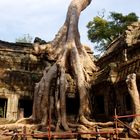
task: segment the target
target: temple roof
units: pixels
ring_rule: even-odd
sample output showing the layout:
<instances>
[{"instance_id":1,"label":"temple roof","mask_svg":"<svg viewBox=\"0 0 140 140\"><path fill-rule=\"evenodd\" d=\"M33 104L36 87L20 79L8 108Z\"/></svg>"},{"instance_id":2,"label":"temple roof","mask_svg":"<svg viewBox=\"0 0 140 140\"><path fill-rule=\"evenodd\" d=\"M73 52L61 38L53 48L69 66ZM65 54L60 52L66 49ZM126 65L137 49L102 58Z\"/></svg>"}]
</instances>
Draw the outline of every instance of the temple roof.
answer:
<instances>
[{"instance_id":1,"label":"temple roof","mask_svg":"<svg viewBox=\"0 0 140 140\"><path fill-rule=\"evenodd\" d=\"M108 46L106 51L102 57L97 61L97 65L101 68L100 69L95 75L95 79L94 80L98 82L107 81L110 79L111 81L112 76L116 77L115 82L118 82L122 80L125 80L128 74L133 73L137 73L135 74L140 75L140 22L136 22L129 26L128 27L124 34L123 34L116 39Z\"/></svg>"}]
</instances>

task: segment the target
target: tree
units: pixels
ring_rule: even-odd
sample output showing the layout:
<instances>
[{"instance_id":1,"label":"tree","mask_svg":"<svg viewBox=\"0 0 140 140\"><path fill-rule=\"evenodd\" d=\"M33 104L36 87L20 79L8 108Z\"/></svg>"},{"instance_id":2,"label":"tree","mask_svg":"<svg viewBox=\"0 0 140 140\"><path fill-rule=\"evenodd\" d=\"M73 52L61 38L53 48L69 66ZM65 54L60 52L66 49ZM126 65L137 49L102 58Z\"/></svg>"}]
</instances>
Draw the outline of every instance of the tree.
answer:
<instances>
[{"instance_id":1,"label":"tree","mask_svg":"<svg viewBox=\"0 0 140 140\"><path fill-rule=\"evenodd\" d=\"M31 43L33 38L28 34L24 34L22 37L16 38L16 42L25 43Z\"/></svg>"},{"instance_id":2,"label":"tree","mask_svg":"<svg viewBox=\"0 0 140 140\"><path fill-rule=\"evenodd\" d=\"M79 114L79 121L83 124L89 125L93 125L94 123L88 121L85 115L89 114L89 106L88 91L93 72L95 72L97 69L94 63L86 51L84 46L80 43L80 35L78 29L78 25L80 13L90 4L91 0L72 0L68 9L67 15L64 24L59 31L54 39L51 43L47 44L40 44L41 40L36 38L34 48L37 54L43 50L48 54L48 59L54 61L54 64L50 67L45 67L44 74L40 82L36 84L35 90L33 110L32 119L41 123L41 124L46 126L48 118L50 114L52 118L52 113L53 109L56 110L56 119L57 117L56 130L58 130L61 126L65 130L70 130L67 122L66 115L66 94L68 87L68 81L67 76L71 77L71 78L76 84L76 88L78 92L80 101Z\"/></svg>"},{"instance_id":3,"label":"tree","mask_svg":"<svg viewBox=\"0 0 140 140\"><path fill-rule=\"evenodd\" d=\"M53 41L47 44L42 44L40 39L36 38L34 45L34 49L36 54L43 53L48 53L47 58L54 61L53 65L45 68L43 77L42 78L35 88L34 98L33 113L31 119L37 121L46 126L49 117L53 119L54 115L57 123L55 124L56 128L56 131L63 127L64 130L70 130L70 126L68 125L66 113L66 93L68 89L69 85L68 79L71 79L76 85L76 89L78 93L80 102L79 107L79 112L77 118L80 125L78 125L80 130L84 128L84 129L88 130L88 128L98 124L94 122L90 122L87 118L89 117L90 110L89 99L89 89L91 81L93 77L93 73L98 70L92 59L86 51L85 46L81 44L80 40L80 36L78 28L79 17L81 12L90 4L91 0L72 0L68 8L66 19L63 26L60 29ZM100 123L100 125L108 125L111 123ZM77 122L75 119L75 123ZM80 126L85 125L82 127Z\"/></svg>"},{"instance_id":4,"label":"tree","mask_svg":"<svg viewBox=\"0 0 140 140\"><path fill-rule=\"evenodd\" d=\"M36 37L34 44L34 53L38 55L44 55L48 60L52 61L52 65L47 66L44 70L43 75L39 83L37 83L35 87L33 109L32 116L26 120L21 120L17 122L27 122L29 121L34 122L46 127L48 123L48 119L51 118L50 126L53 126L57 132L60 128L66 131L71 131L71 126L75 126L78 130L83 131L81 130L89 131L90 128L92 131L97 124L102 125L112 125L112 122L102 123L92 122L88 120L89 114L90 113L89 94L90 84L93 78L93 73L98 70L93 60L87 52L85 46L81 44L80 39L80 35L78 29L78 25L80 13L91 3L91 0L72 0L68 8L66 19L63 26L60 28L53 41L46 43L40 39ZM66 94L70 85L71 80L75 85L76 92L79 97L79 109L77 117L75 120L76 125L69 124L67 120L66 107Z\"/></svg>"},{"instance_id":5,"label":"tree","mask_svg":"<svg viewBox=\"0 0 140 140\"><path fill-rule=\"evenodd\" d=\"M106 48L114 39L118 37L126 30L127 26L133 22L138 21L138 16L134 13L129 13L128 15L124 15L121 13L111 12L108 18L109 19L104 18L104 14L103 16L98 16L94 17L92 21L89 22L87 26L88 30L88 37L90 41L97 44L95 47L98 51L104 51Z\"/></svg>"},{"instance_id":6,"label":"tree","mask_svg":"<svg viewBox=\"0 0 140 140\"><path fill-rule=\"evenodd\" d=\"M129 93L132 99L133 103L133 113L136 114L140 114L140 98L137 86L136 79L136 74L134 73L130 74L127 76L127 77L126 81ZM136 115L135 117L134 115L134 118L131 124L130 125L131 130L129 130L129 134L134 137L139 138L140 138L139 132L140 124L140 116Z\"/></svg>"}]
</instances>

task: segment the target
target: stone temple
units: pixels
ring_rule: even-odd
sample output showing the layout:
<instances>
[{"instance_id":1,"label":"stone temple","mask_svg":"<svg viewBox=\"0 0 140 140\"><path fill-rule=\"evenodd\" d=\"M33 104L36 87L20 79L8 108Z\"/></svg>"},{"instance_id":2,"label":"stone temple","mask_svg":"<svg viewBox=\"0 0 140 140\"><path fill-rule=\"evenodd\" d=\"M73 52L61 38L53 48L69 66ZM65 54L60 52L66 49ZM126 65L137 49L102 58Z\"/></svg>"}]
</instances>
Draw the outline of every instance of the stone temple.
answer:
<instances>
[{"instance_id":1,"label":"stone temple","mask_svg":"<svg viewBox=\"0 0 140 140\"><path fill-rule=\"evenodd\" d=\"M112 116L114 115L114 110L116 109L118 115L122 115L133 114L132 110L133 106L132 104L132 100L128 92L127 86L125 81L127 76L132 73L136 73L137 77L137 84L139 92L140 90L140 22L136 22L129 26L126 31L109 45L105 53L100 59L95 62L98 67L99 67L99 71L95 72L90 93L91 104L92 110L92 115L95 120L100 121L107 121L112 120ZM46 65L51 65L52 62L48 60L44 56L40 55L35 55L33 49L32 44L24 43L11 43L3 41L0 41L0 117L5 118L9 120L14 120L14 121L23 117L28 117L32 114L33 96L34 91L35 83L39 82L43 71ZM69 92L66 96L67 113L69 117L76 115L79 106L78 103L78 99L75 95L75 91L74 88L75 84L71 82L71 87L69 88ZM87 46L86 51L92 56L93 54L91 50ZM131 121L129 118L127 121Z\"/></svg>"}]
</instances>

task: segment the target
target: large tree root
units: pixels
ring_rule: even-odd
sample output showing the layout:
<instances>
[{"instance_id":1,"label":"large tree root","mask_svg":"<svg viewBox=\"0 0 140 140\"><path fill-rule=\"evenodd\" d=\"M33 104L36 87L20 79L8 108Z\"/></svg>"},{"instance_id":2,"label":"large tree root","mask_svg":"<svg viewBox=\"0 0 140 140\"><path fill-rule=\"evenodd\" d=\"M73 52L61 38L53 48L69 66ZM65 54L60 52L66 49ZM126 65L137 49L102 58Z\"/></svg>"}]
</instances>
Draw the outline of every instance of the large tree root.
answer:
<instances>
[{"instance_id":1,"label":"large tree root","mask_svg":"<svg viewBox=\"0 0 140 140\"><path fill-rule=\"evenodd\" d=\"M36 136L36 133L39 134L39 130L44 131L47 133L48 133L49 128L51 132L55 131L56 133L56 127L53 125L48 126L44 126L41 124L33 124L33 120L30 118L31 119L25 118L22 119L13 124L1 125L0 126L0 135L6 136L10 136L14 135L14 133L20 134L24 134L23 133L26 128L26 134L30 135L28 136L33 136L34 133ZM97 134L91 134L96 131L97 126L99 126L101 132L106 131L107 133L108 129L106 130L102 129L105 127L106 128L110 127L113 128L109 131L114 131L113 129L114 123L112 122L103 123L99 122L94 122L94 126L91 126L87 125L87 126L80 124L73 124L67 123L71 131L71 132L75 133L75 132L80 134L78 135L82 138L96 138ZM102 139L108 135L104 134L103 137L99 137ZM118 131L124 131L120 128L118 128ZM29 124L30 123L32 124Z\"/></svg>"},{"instance_id":2,"label":"large tree root","mask_svg":"<svg viewBox=\"0 0 140 140\"><path fill-rule=\"evenodd\" d=\"M139 93L137 88L136 79L136 74L132 73L134 74L129 74L127 77L126 83L127 83L128 90L133 102L134 108L133 113L136 114L140 114L140 98ZM131 136L138 138L139 137L140 139L140 116L135 116L131 124L130 125L130 126L133 131L130 130L129 132Z\"/></svg>"},{"instance_id":3,"label":"large tree root","mask_svg":"<svg viewBox=\"0 0 140 140\"><path fill-rule=\"evenodd\" d=\"M76 85L76 89L79 94L80 103L79 112L79 122L87 125L94 126L94 124L88 121L85 116L89 114L90 111L88 94L89 84L93 74L97 69L93 61L87 53L84 46L80 42L80 37L78 29L78 24L79 18L81 11L85 9L91 1L89 0L72 0L72 1L68 9L67 17L65 23L61 28L53 41L49 44L40 44L41 40L37 41L36 39L34 46L35 52L36 54L41 53L47 53L48 60L53 60L56 62L48 69L46 67L47 71L44 71L44 74L40 82L36 85L34 98L33 115L32 114L33 119L39 122L43 125L46 125L49 118L56 119L56 130L62 128L67 131L71 131L67 123L66 108L66 94L68 91L68 87L67 74L69 74L71 78L75 81ZM55 115L55 118L51 117Z\"/></svg>"},{"instance_id":4,"label":"large tree root","mask_svg":"<svg viewBox=\"0 0 140 140\"><path fill-rule=\"evenodd\" d=\"M97 71L97 68L89 55L86 51L85 47L81 44L80 39L78 28L79 17L82 10L83 10L90 4L91 0L72 0L72 1L68 9L67 16L64 24L59 31L56 36L54 40L48 44L42 44L42 41L40 39L36 39L34 45L34 50L35 54L39 55L40 54L44 54L47 59L53 61L51 66L45 68L43 75L39 83L36 84L35 88L34 97L33 112L31 118L28 120L21 120L18 122L26 122L26 124L29 120L32 122L36 122L44 126L52 125L56 126L55 130L58 131L60 130L71 131L67 121L66 106L66 95L68 91L68 86L69 88L67 76L69 73L69 75L76 85L75 91L78 93L80 102L79 107L79 112L77 116L79 125L79 131L81 127L86 130L93 130L97 125L104 126L114 125L112 122L105 123L101 123L91 122L87 120L87 116L90 114L89 95L90 82L92 81L93 72Z\"/></svg>"}]
</instances>

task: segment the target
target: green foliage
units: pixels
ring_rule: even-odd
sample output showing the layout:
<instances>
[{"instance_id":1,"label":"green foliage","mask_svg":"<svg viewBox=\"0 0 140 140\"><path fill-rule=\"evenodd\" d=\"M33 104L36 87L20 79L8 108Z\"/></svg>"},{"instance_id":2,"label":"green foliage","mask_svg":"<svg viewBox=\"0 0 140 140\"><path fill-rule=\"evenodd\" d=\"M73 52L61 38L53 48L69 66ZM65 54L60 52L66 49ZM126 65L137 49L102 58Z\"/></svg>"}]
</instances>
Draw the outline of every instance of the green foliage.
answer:
<instances>
[{"instance_id":1,"label":"green foliage","mask_svg":"<svg viewBox=\"0 0 140 140\"><path fill-rule=\"evenodd\" d=\"M25 43L31 43L33 38L28 34L25 34L21 37L16 38L16 42Z\"/></svg>"},{"instance_id":2,"label":"green foliage","mask_svg":"<svg viewBox=\"0 0 140 140\"><path fill-rule=\"evenodd\" d=\"M138 21L138 16L134 13L130 13L127 15L123 15L122 13L110 12L110 14L108 18L104 18L104 14L101 18L101 16L97 16L93 18L93 20L89 22L87 26L88 30L88 37L91 42L96 43L95 49L98 51L104 51L109 44L116 38L120 35L126 30L127 26L133 22Z\"/></svg>"}]
</instances>

